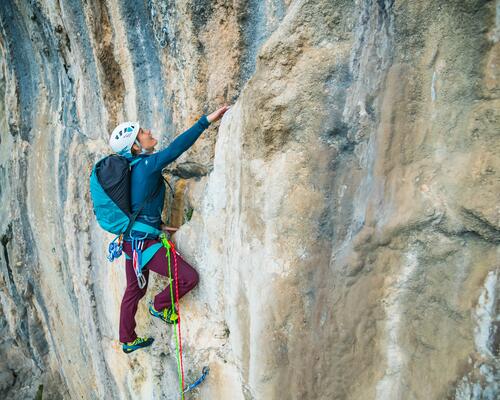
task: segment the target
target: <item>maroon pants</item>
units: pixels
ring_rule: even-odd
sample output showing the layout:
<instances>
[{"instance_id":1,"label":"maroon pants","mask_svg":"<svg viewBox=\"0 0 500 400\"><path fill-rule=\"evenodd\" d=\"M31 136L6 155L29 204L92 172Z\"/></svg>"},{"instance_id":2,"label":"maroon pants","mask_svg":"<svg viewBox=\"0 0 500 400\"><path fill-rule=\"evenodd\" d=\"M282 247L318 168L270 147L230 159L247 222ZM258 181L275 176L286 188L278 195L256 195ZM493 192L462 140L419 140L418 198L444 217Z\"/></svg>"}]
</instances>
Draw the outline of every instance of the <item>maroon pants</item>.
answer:
<instances>
[{"instance_id":1,"label":"maroon pants","mask_svg":"<svg viewBox=\"0 0 500 400\"><path fill-rule=\"evenodd\" d=\"M126 270L127 286L121 303L119 336L122 343L134 341L137 337L135 330L136 325L135 316L138 306L139 301L146 293L149 274L150 270L155 272L163 276L168 276L168 260L166 254L166 249L162 247L156 253L152 259L143 267L142 272L146 280L146 284L144 288L140 290L131 259L127 259L125 266ZM176 253L178 273L178 278L179 298L183 297L184 295L196 286L199 280L198 274L194 268L193 268ZM160 311L171 306L170 289L168 285L164 290L157 294L154 299L154 306L156 310ZM123 247L124 252L130 257L132 257L132 250L130 242L124 242ZM171 250L171 264L172 278L175 282L175 266L173 254ZM145 240L143 251L144 250L159 240ZM173 289L174 297L176 296L175 283Z\"/></svg>"}]
</instances>

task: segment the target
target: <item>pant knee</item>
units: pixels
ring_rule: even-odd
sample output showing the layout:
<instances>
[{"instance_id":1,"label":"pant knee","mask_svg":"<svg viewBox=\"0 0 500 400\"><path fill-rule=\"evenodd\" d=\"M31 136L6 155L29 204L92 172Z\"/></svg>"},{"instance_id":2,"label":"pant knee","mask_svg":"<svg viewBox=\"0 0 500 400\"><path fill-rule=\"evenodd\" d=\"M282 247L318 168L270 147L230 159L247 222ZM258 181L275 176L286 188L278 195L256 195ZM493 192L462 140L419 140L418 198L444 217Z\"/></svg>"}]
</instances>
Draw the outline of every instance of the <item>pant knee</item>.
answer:
<instances>
[{"instance_id":1,"label":"pant knee","mask_svg":"<svg viewBox=\"0 0 500 400\"><path fill-rule=\"evenodd\" d=\"M194 269L192 269L191 274L189 281L190 283L190 287L193 288L198 284L199 280L199 276L198 272Z\"/></svg>"},{"instance_id":2,"label":"pant knee","mask_svg":"<svg viewBox=\"0 0 500 400\"><path fill-rule=\"evenodd\" d=\"M127 288L124 295L124 300L129 301L138 301L145 296L146 292L146 287L142 289L132 288Z\"/></svg>"}]
</instances>

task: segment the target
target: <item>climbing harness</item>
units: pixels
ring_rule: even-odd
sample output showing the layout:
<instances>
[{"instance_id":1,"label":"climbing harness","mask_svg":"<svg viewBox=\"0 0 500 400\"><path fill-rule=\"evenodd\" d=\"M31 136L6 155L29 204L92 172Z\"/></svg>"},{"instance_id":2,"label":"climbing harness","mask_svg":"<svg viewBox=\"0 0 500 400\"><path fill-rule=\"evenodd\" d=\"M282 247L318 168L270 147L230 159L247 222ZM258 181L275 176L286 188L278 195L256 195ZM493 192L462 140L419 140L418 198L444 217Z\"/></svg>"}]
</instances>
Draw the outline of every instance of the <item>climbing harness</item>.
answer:
<instances>
[{"instance_id":1,"label":"climbing harness","mask_svg":"<svg viewBox=\"0 0 500 400\"><path fill-rule=\"evenodd\" d=\"M146 285L146 280L142 272L143 269L162 246L162 243L155 243L144 249L145 240L150 234L158 236L162 231L138 221L133 224L130 235L132 251L132 258L125 254L127 260L132 260L134 272L135 272L138 282L139 288L143 289ZM136 236L137 233L142 233L144 236Z\"/></svg>"},{"instance_id":2,"label":"climbing harness","mask_svg":"<svg viewBox=\"0 0 500 400\"><path fill-rule=\"evenodd\" d=\"M174 298L172 285L170 283L170 298L176 300L171 302L171 308L172 316L178 316L173 324L177 326L177 329L174 328L176 339L176 348L179 383L179 393L182 400L184 400L184 394L194 389L204 381L209 372L209 368L205 366L202 371L202 375L193 383L185 387L185 381L183 364L182 351L181 322L179 299L178 271L177 260L177 253L173 242L169 241L164 232L160 236L161 243L165 247L167 255L169 280L172 283L171 258L171 254L173 254L175 273L175 287L176 295Z\"/></svg>"}]
</instances>

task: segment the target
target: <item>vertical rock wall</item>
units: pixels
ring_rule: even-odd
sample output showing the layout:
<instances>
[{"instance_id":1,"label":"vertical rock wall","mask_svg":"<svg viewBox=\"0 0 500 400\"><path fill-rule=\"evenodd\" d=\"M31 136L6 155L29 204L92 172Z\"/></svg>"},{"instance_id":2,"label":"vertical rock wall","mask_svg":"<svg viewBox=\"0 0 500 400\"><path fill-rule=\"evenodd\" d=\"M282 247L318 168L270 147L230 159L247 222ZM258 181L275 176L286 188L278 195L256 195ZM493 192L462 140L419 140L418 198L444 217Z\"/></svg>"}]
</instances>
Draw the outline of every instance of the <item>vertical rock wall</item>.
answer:
<instances>
[{"instance_id":1,"label":"vertical rock wall","mask_svg":"<svg viewBox=\"0 0 500 400\"><path fill-rule=\"evenodd\" d=\"M34 398L39 391L47 398L176 398L176 369L172 331L147 317L146 302L166 281L154 278L137 314L138 332L157 338L151 350L123 355L117 341L119 305L124 288L123 259L109 265L104 255L109 237L94 223L87 180L93 163L107 152L108 133L120 120L137 120L153 129L163 146L203 114L229 102L234 107L168 170L177 192L170 221L184 225L174 237L181 251L200 273L200 285L182 301L184 349L187 380L195 379L205 364L212 368L208 380L190 397L204 399L493 399L498 397L500 224L499 66L500 8L499 1L284 1L22 1L8 0L0 6L0 309L0 394L6 398Z\"/></svg>"}]
</instances>

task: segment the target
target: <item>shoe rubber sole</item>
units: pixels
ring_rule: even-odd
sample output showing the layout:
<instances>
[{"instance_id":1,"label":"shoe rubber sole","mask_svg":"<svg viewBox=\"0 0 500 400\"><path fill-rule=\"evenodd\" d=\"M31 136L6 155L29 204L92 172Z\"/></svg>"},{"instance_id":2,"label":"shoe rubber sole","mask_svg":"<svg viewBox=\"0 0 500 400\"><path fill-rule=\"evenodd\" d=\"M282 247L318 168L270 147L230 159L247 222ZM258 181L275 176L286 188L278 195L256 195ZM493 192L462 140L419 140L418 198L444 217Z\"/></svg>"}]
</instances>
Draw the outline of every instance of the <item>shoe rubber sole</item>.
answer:
<instances>
[{"instance_id":1,"label":"shoe rubber sole","mask_svg":"<svg viewBox=\"0 0 500 400\"><path fill-rule=\"evenodd\" d=\"M141 343L136 345L124 347L122 345L122 349L124 353L128 354L134 351L142 348L149 347L154 342L154 338L150 338L144 342Z\"/></svg>"},{"instance_id":2,"label":"shoe rubber sole","mask_svg":"<svg viewBox=\"0 0 500 400\"><path fill-rule=\"evenodd\" d=\"M173 325L178 321L178 319L174 321L170 321L166 320L160 316L155 314L151 308L149 308L149 312L152 316L157 318L168 324Z\"/></svg>"}]
</instances>

